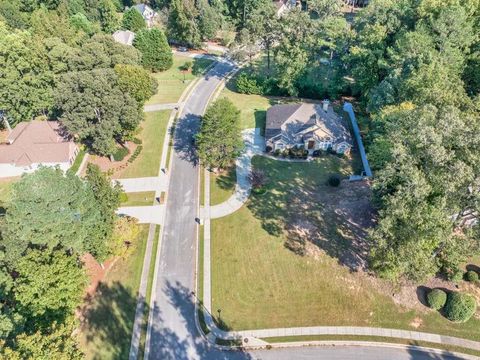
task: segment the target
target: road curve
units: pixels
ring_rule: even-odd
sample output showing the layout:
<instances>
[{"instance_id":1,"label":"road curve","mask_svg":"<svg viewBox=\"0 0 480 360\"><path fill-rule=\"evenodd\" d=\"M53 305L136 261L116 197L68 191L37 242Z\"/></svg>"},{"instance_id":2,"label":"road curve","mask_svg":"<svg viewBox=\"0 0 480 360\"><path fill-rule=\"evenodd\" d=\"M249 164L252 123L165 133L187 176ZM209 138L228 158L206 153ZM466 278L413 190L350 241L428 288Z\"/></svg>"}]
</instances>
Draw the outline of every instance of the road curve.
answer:
<instances>
[{"instance_id":1,"label":"road curve","mask_svg":"<svg viewBox=\"0 0 480 360\"><path fill-rule=\"evenodd\" d=\"M197 85L188 98L178 120L174 137L174 151L172 156L170 180L160 256L157 263L152 293L153 310L150 315L144 356L145 360L246 359L270 360L297 359L349 359L362 360L389 359L396 360L419 359L458 359L446 354L442 355L396 348L374 347L336 347L328 346L278 349L245 352L233 351L223 351L212 346L199 334L195 322L195 299L192 294L195 289L195 266L197 227L196 218L198 210L198 189L199 171L192 143L192 137L199 129L199 117L203 112L211 96L225 75L233 69L233 65L226 62L220 62L213 67Z\"/></svg>"}]
</instances>

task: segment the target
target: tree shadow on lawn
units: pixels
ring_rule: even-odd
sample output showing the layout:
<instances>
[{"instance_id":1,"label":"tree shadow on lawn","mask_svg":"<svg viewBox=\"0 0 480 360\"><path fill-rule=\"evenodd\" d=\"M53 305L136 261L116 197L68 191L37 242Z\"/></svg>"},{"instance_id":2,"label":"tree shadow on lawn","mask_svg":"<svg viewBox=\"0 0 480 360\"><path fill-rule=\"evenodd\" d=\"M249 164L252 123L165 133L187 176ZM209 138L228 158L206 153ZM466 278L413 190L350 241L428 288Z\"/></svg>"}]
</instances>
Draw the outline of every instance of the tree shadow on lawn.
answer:
<instances>
[{"instance_id":1,"label":"tree shadow on lawn","mask_svg":"<svg viewBox=\"0 0 480 360\"><path fill-rule=\"evenodd\" d=\"M130 346L130 341L133 325L137 300L131 290L125 287L120 282L114 282L110 284L100 283L94 297L87 300L88 304L83 314L82 328L86 331L86 339L88 343L95 342L96 344L94 359L105 359L106 354L115 359L128 358Z\"/></svg>"},{"instance_id":2,"label":"tree shadow on lawn","mask_svg":"<svg viewBox=\"0 0 480 360\"><path fill-rule=\"evenodd\" d=\"M222 172L216 177L215 181L218 187L224 190L232 190L235 188L236 182L236 167L234 163L232 166L226 169Z\"/></svg>"},{"instance_id":3,"label":"tree shadow on lawn","mask_svg":"<svg viewBox=\"0 0 480 360\"><path fill-rule=\"evenodd\" d=\"M367 184L358 182L354 184L343 180L340 186L336 188L325 185L328 177L336 167L331 165L330 161L341 161L327 155L316 163L300 164L286 163L268 159L254 160L254 166L265 171L268 181L267 187L269 191L261 195L252 194L247 205L255 217L261 220L262 228L271 235L276 237L285 236L285 247L301 256L307 255L316 248L322 249L331 257L337 258L340 264L347 266L353 271L366 268L366 260L368 253L368 249L365 239L367 235L367 229L372 225L373 211L370 205L370 189Z\"/></svg>"}]
</instances>

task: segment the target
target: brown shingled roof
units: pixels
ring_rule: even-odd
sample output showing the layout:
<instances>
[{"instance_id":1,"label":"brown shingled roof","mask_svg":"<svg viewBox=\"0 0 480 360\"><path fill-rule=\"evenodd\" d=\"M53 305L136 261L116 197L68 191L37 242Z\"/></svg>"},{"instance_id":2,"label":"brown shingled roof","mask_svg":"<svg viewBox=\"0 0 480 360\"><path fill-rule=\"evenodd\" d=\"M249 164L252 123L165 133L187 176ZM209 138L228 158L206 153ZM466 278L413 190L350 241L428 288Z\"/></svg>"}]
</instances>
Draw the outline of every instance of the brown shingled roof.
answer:
<instances>
[{"instance_id":1,"label":"brown shingled roof","mask_svg":"<svg viewBox=\"0 0 480 360\"><path fill-rule=\"evenodd\" d=\"M59 163L68 162L75 154L77 148L74 142L65 137L62 133L58 122L52 121L33 121L29 122L23 122L17 125L7 138L8 145L0 145L0 163L6 163L21 167L27 166L38 163Z\"/></svg>"}]
</instances>

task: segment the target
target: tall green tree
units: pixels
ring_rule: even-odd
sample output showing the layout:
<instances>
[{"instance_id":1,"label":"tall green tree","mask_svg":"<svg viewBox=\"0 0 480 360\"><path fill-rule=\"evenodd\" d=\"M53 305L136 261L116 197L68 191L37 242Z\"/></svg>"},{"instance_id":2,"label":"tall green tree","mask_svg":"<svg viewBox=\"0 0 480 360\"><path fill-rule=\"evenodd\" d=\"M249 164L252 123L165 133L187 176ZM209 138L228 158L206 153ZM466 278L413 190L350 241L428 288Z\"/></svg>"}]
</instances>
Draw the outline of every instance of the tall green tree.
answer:
<instances>
[{"instance_id":1,"label":"tall green tree","mask_svg":"<svg viewBox=\"0 0 480 360\"><path fill-rule=\"evenodd\" d=\"M117 142L121 142L131 135L142 119L143 115L137 103L129 94L122 91L118 84L118 78L113 69L99 69L83 72L67 73L59 78L55 98L56 108L60 120L68 132L87 144L94 152L104 155L111 155L115 150Z\"/></svg>"},{"instance_id":2,"label":"tall green tree","mask_svg":"<svg viewBox=\"0 0 480 360\"><path fill-rule=\"evenodd\" d=\"M0 65L2 68L2 76L0 76L0 108L6 111L7 115L14 123L26 120L30 120L34 117L41 114L46 114L53 104L53 95L52 91L53 79L53 75L49 70L47 55L45 49L40 42L35 40L28 31L8 31L4 23L0 22Z\"/></svg>"},{"instance_id":3,"label":"tall green tree","mask_svg":"<svg viewBox=\"0 0 480 360\"><path fill-rule=\"evenodd\" d=\"M13 185L11 200L8 205L8 209L1 227L2 237L0 243L4 249L5 259L11 264L18 260L29 247L53 249L60 246L79 252L84 251L84 244L88 241L94 241L97 226L101 226L102 217L100 208L96 203L92 189L80 179L73 174L68 173L65 175L62 170L44 167L31 174L24 175L21 180Z\"/></svg>"},{"instance_id":4,"label":"tall green tree","mask_svg":"<svg viewBox=\"0 0 480 360\"><path fill-rule=\"evenodd\" d=\"M163 71L169 69L173 63L173 57L170 46L169 47L165 34L160 30L155 28L153 29L140 31L135 38L134 43L134 47L138 49L142 55L142 65L147 69L153 71Z\"/></svg>"},{"instance_id":5,"label":"tall green tree","mask_svg":"<svg viewBox=\"0 0 480 360\"><path fill-rule=\"evenodd\" d=\"M117 64L114 69L118 77L118 83L120 88L124 91L128 93L138 102L139 106L143 107L144 103L153 95L155 94L159 83L143 68L141 66L133 65L129 65Z\"/></svg>"},{"instance_id":6,"label":"tall green tree","mask_svg":"<svg viewBox=\"0 0 480 360\"><path fill-rule=\"evenodd\" d=\"M87 282L87 278L79 260L76 256L70 256L63 250L41 250L33 249L27 251L15 265L16 276L15 283L15 298L18 303L17 309L27 318L42 322L61 321L67 316L71 316L82 299L84 289Z\"/></svg>"},{"instance_id":7,"label":"tall green tree","mask_svg":"<svg viewBox=\"0 0 480 360\"><path fill-rule=\"evenodd\" d=\"M200 47L201 43L201 34L196 19L198 16L198 10L195 6L194 2L190 0L172 0L170 4L170 13L169 13L167 29L168 37L184 45L195 47Z\"/></svg>"},{"instance_id":8,"label":"tall green tree","mask_svg":"<svg viewBox=\"0 0 480 360\"><path fill-rule=\"evenodd\" d=\"M230 100L223 98L214 102L207 110L205 114L202 118L200 131L196 137L196 142L198 154L200 159L204 165L210 168L219 168L223 169L230 165L238 155L242 147L242 143L239 124L240 120L240 113Z\"/></svg>"},{"instance_id":9,"label":"tall green tree","mask_svg":"<svg viewBox=\"0 0 480 360\"><path fill-rule=\"evenodd\" d=\"M132 7L124 13L122 21L123 28L127 30L129 30L136 33L137 32L141 30L146 28L146 24L144 19L143 18L143 17L136 9Z\"/></svg>"},{"instance_id":10,"label":"tall green tree","mask_svg":"<svg viewBox=\"0 0 480 360\"><path fill-rule=\"evenodd\" d=\"M118 28L119 24L119 20L116 13L117 9L111 0L99 0L98 9L100 20L101 25L103 30L107 33L113 33Z\"/></svg>"},{"instance_id":11,"label":"tall green tree","mask_svg":"<svg viewBox=\"0 0 480 360\"><path fill-rule=\"evenodd\" d=\"M86 239L85 246L85 250L92 254L95 258L101 261L105 260L109 254L109 242L111 239L115 223L117 216L114 211L120 206L120 196L122 189L118 183L112 187L111 183L111 179L103 173L97 165L91 164L87 164L86 181L92 191L101 215L101 220L95 230L96 235L90 239Z\"/></svg>"}]
</instances>

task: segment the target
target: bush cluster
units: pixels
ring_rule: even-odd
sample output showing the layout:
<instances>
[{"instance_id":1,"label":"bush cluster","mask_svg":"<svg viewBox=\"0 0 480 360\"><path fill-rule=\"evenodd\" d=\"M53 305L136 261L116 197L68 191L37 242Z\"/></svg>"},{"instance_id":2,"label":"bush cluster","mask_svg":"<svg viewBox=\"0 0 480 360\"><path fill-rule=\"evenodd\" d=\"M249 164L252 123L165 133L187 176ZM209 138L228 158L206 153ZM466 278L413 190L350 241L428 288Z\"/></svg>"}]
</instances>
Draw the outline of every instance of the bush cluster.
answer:
<instances>
[{"instance_id":1,"label":"bush cluster","mask_svg":"<svg viewBox=\"0 0 480 360\"><path fill-rule=\"evenodd\" d=\"M331 175L328 180L328 184L333 187L338 187L340 185L341 179L339 175Z\"/></svg>"},{"instance_id":2,"label":"bush cluster","mask_svg":"<svg viewBox=\"0 0 480 360\"><path fill-rule=\"evenodd\" d=\"M138 138L134 138L133 137L132 142L137 145L141 145L142 144L142 140Z\"/></svg>"},{"instance_id":3,"label":"bush cluster","mask_svg":"<svg viewBox=\"0 0 480 360\"><path fill-rule=\"evenodd\" d=\"M119 147L112 155L114 160L117 161L121 161L127 156L129 152L127 148L123 147Z\"/></svg>"},{"instance_id":4,"label":"bush cluster","mask_svg":"<svg viewBox=\"0 0 480 360\"><path fill-rule=\"evenodd\" d=\"M447 296L446 292L440 289L432 289L427 295L427 302L430 308L437 310L438 310L442 309L445 305L447 300Z\"/></svg>"},{"instance_id":5,"label":"bush cluster","mask_svg":"<svg viewBox=\"0 0 480 360\"><path fill-rule=\"evenodd\" d=\"M457 292L453 292L448 295L446 304L444 309L445 315L450 321L462 323L468 321L472 317L476 310L476 302L474 297L468 294Z\"/></svg>"},{"instance_id":6,"label":"bush cluster","mask_svg":"<svg viewBox=\"0 0 480 360\"><path fill-rule=\"evenodd\" d=\"M248 72L243 72L236 77L235 85L236 89L239 93L246 94L266 95L273 96L282 96L289 95L284 91L279 88L277 80L271 77L268 78Z\"/></svg>"},{"instance_id":7,"label":"bush cluster","mask_svg":"<svg viewBox=\"0 0 480 360\"><path fill-rule=\"evenodd\" d=\"M479 280L479 276L477 272L470 270L465 273L465 280L471 282L478 282Z\"/></svg>"},{"instance_id":8,"label":"bush cluster","mask_svg":"<svg viewBox=\"0 0 480 360\"><path fill-rule=\"evenodd\" d=\"M137 146L137 147L132 155L128 160L129 163L132 163L138 156L141 152L143 148L143 147L144 146L141 145Z\"/></svg>"}]
</instances>

